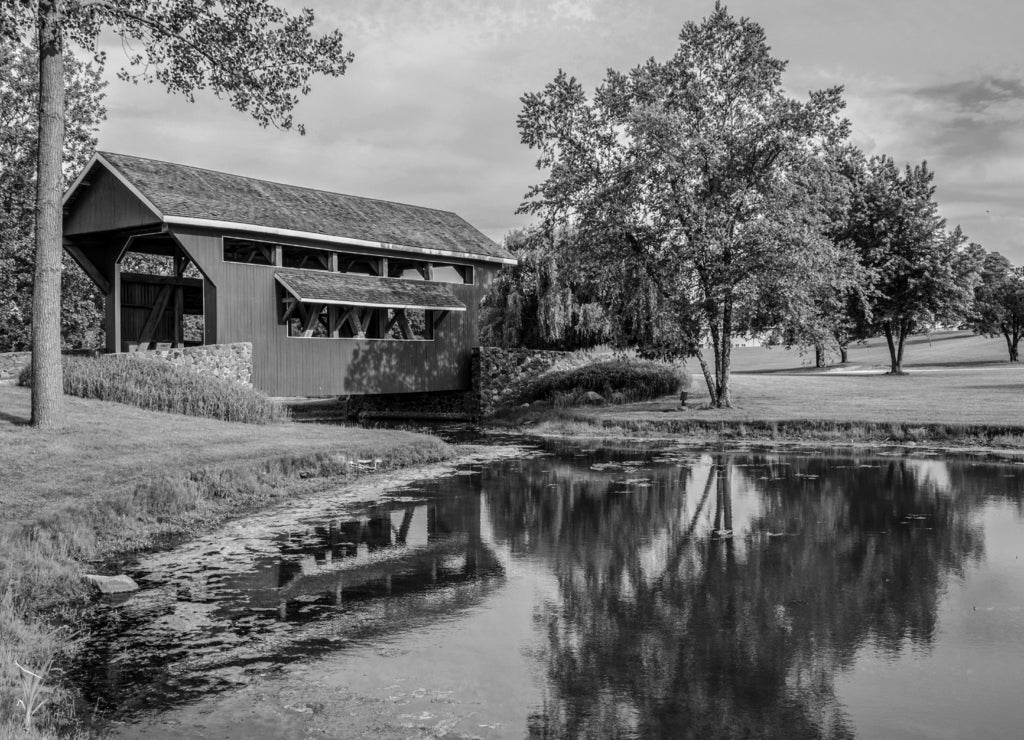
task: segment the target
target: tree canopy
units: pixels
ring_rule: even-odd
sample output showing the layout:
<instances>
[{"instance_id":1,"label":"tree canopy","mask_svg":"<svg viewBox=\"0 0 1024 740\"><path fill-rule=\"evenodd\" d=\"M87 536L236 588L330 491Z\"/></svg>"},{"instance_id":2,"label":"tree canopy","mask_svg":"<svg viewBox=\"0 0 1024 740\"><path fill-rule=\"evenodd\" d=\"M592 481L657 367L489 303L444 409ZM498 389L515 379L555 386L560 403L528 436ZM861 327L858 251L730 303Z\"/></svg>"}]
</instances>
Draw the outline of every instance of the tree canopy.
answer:
<instances>
[{"instance_id":1,"label":"tree canopy","mask_svg":"<svg viewBox=\"0 0 1024 740\"><path fill-rule=\"evenodd\" d=\"M261 125L303 131L302 125L294 123L293 110L300 97L310 91L310 79L314 74L342 75L354 57L344 50L340 30L317 34L313 11L305 9L293 14L267 0L221 0L215 3L186 0L16 0L0 8L3 34L10 39L38 38L38 145L36 163L36 247L33 286L33 356L32 419L36 426L59 426L62 418L62 389L60 347L60 317L62 156L65 138L66 95L64 66L72 44L93 55L101 65L105 56L98 51L97 39L104 29L122 39L129 50L127 64L119 73L122 80L155 82L191 101L196 90L208 90L237 109L248 113Z\"/></svg>"},{"instance_id":2,"label":"tree canopy","mask_svg":"<svg viewBox=\"0 0 1024 740\"><path fill-rule=\"evenodd\" d=\"M596 293L620 338L654 354L698 358L714 405L729 405L730 351L732 336L779 319L765 311L768 295L779 309L807 302L834 261L834 246L824 235L828 207L819 187L828 151L847 137L840 87L814 92L803 102L788 97L782 88L783 61L771 56L762 27L748 19L734 17L720 4L704 22L684 25L677 52L665 62L650 60L625 74L612 70L589 99L576 79L561 72L540 92L525 95L518 123L523 142L540 153L537 165L548 177L528 191L521 211L539 215L545 228L573 228L579 237L565 246L577 253L570 262L597 287ZM699 351L706 339L715 351L713 369Z\"/></svg>"},{"instance_id":3,"label":"tree canopy","mask_svg":"<svg viewBox=\"0 0 1024 740\"><path fill-rule=\"evenodd\" d=\"M517 256L518 264L504 267L499 271L481 305L479 330L482 343L500 346L519 346L540 349L578 349L610 342L609 326L601 305L594 301L587 286L578 279L577 273L566 264L557 244L563 240L575 238L572 234L546 234L540 228L516 230L507 236L504 247Z\"/></svg>"},{"instance_id":4,"label":"tree canopy","mask_svg":"<svg viewBox=\"0 0 1024 740\"><path fill-rule=\"evenodd\" d=\"M28 349L31 338L31 303L34 266L35 180L38 127L38 52L34 46L0 37L0 351L18 351ZM89 159L96 144L95 134L105 115L103 100L105 86L98 65L81 61L71 56L65 66L65 88L67 97L66 134L62 156L65 187ZM102 297L93 283L66 255L63 260L61 331L62 344L65 348L95 346L101 327Z\"/></svg>"},{"instance_id":5,"label":"tree canopy","mask_svg":"<svg viewBox=\"0 0 1024 740\"><path fill-rule=\"evenodd\" d=\"M859 317L859 331L864 336L884 334L889 347L892 373L901 374L905 339L915 332L941 324L959 325L964 319L971 304L978 265L977 247L967 247L967 240L958 227L947 231L945 220L939 214L935 197L934 174L924 161L918 166L899 168L889 156L876 156L868 160L857 179L851 199L847 234L855 245L861 262L870 277Z\"/></svg>"},{"instance_id":6,"label":"tree canopy","mask_svg":"<svg viewBox=\"0 0 1024 740\"><path fill-rule=\"evenodd\" d=\"M973 308L969 317L969 323L976 332L993 336L1002 335L1006 341L1010 362L1019 362L1019 344L1024 333L1024 268L1014 267L1007 258L997 252L992 252L984 255L980 270L979 281L975 289Z\"/></svg>"}]
</instances>

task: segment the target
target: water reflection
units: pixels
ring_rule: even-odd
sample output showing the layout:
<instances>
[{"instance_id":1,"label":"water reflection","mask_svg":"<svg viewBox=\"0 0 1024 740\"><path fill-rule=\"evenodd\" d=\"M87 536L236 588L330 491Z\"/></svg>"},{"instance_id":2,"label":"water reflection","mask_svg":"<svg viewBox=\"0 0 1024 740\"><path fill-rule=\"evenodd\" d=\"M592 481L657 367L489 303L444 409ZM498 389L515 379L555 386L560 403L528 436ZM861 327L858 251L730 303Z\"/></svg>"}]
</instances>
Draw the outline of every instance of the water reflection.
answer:
<instances>
[{"instance_id":1,"label":"water reflection","mask_svg":"<svg viewBox=\"0 0 1024 740\"><path fill-rule=\"evenodd\" d=\"M832 683L866 640L895 653L909 646L926 648L934 636L937 604L946 578L984 555L982 534L969 515L978 499L959 495L918 475L920 466L893 459L864 463L813 458L716 455L679 469L653 470L646 488L622 491L622 484L594 472L582 478L571 465L550 466L547 475L509 484L504 476L485 477L488 505L503 513L494 519L513 525L505 534L520 548L549 557L562 591L560 602L542 606L543 625L548 635L547 662L552 694L531 720L530 734L540 737L746 737L750 736L839 737L851 735Z\"/></svg>"},{"instance_id":2,"label":"water reflection","mask_svg":"<svg viewBox=\"0 0 1024 740\"><path fill-rule=\"evenodd\" d=\"M145 711L172 705L245 684L246 675L356 644L362 644L448 618L480 602L504 578L504 567L481 538L481 498L469 485L430 501L407 499L351 509L339 518L248 535L231 542L204 541L183 556L172 553L150 559L150 570L134 572L148 589L98 623L77 672L85 680L89 701L110 707L111 716L123 718Z\"/></svg>"},{"instance_id":3,"label":"water reflection","mask_svg":"<svg viewBox=\"0 0 1024 740\"><path fill-rule=\"evenodd\" d=\"M533 600L533 629L542 647L523 657L539 664L539 702L524 709L517 737L853 737L857 728L836 682L868 652L893 662L930 654L941 641L940 604L950 585L986 566L984 512L1008 504L1018 532L1024 488L1020 467L893 457L719 453L627 454L564 451L556 455L484 466L480 472L428 482L384 504L341 511L210 548L200 557L143 562L153 590L122 611L120 624L107 623L90 661L92 695L125 713L158 700L173 703L240 683L244 671L311 657L341 654L352 643L377 644L449 619L452 631L481 611L500 589L519 589ZM556 588L543 598L521 584L552 577ZM483 662L501 634L473 646ZM1010 650L1005 660L1023 661L1024 653ZM895 697L885 711L902 711Z\"/></svg>"}]
</instances>

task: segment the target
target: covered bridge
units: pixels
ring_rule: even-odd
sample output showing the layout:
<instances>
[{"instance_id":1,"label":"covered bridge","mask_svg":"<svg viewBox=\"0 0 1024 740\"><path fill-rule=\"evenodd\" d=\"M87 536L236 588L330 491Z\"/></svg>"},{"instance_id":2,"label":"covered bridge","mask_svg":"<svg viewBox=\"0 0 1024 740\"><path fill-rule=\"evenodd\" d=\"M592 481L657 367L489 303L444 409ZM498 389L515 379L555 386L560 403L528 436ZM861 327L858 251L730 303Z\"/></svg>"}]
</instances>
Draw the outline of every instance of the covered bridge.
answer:
<instances>
[{"instance_id":1,"label":"covered bridge","mask_svg":"<svg viewBox=\"0 0 1024 740\"><path fill-rule=\"evenodd\" d=\"M105 294L107 352L128 352L160 347L252 342L253 386L271 395L288 396L394 393L469 389L471 349L477 344L477 309L497 268L516 261L510 254L453 212L308 189L155 160L98 152L64 196L64 247Z\"/></svg>"}]
</instances>

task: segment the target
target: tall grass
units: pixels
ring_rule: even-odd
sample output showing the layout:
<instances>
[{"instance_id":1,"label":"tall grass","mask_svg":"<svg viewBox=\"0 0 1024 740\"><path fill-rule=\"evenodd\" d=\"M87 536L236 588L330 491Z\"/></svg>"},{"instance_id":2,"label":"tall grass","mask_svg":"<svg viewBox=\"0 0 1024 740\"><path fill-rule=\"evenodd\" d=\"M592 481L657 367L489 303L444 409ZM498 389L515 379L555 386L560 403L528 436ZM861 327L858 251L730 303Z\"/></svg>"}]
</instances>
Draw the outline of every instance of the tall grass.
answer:
<instances>
[{"instance_id":1,"label":"tall grass","mask_svg":"<svg viewBox=\"0 0 1024 740\"><path fill-rule=\"evenodd\" d=\"M651 361L628 358L614 358L572 368L549 371L532 380L524 389L522 401L544 400L560 405L572 405L579 402L588 391L598 393L607 401L622 403L647 400L675 393L689 384L689 379L679 367Z\"/></svg>"},{"instance_id":2,"label":"tall grass","mask_svg":"<svg viewBox=\"0 0 1024 740\"><path fill-rule=\"evenodd\" d=\"M286 419L287 412L258 391L229 380L200 374L189 369L158 360L145 360L115 355L93 358L67 356L63 358L65 394L128 404L151 410L254 424L265 424ZM31 386L31 367L27 367L19 377L19 385Z\"/></svg>"}]
</instances>

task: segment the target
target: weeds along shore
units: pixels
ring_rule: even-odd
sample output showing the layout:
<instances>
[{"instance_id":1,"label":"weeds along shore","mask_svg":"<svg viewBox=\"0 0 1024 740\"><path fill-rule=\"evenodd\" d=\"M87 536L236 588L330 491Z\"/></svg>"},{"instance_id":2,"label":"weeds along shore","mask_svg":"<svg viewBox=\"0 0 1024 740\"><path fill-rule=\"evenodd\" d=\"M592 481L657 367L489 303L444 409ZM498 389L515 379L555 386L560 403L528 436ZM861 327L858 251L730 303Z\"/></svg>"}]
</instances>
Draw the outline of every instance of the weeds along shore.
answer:
<instances>
[{"instance_id":1,"label":"weeds along shore","mask_svg":"<svg viewBox=\"0 0 1024 740\"><path fill-rule=\"evenodd\" d=\"M213 530L229 519L369 473L451 459L455 450L437 438L408 432L282 422L252 425L147 411L126 405L68 397L68 423L62 431L44 432L28 427L28 390L0 385L0 465L5 473L0 499L5 515L0 528L0 737L61 737L81 733L82 708L74 690L62 681L62 670L86 636L78 630L93 599L82 574L102 570L103 562L121 554L162 546Z\"/></svg>"},{"instance_id":2,"label":"weeds along shore","mask_svg":"<svg viewBox=\"0 0 1024 740\"><path fill-rule=\"evenodd\" d=\"M985 456L1014 457L1024 456L1024 424L983 424L854 421L823 419L774 420L770 419L719 420L693 418L667 418L661 412L637 413L627 418L614 414L603 414L600 409L556 408L511 409L493 420L492 427L503 432L511 430L528 436L573 438L599 441L663 438L703 445L763 443L774 444L804 443L843 446L882 447L889 446L926 447L932 450L977 451Z\"/></svg>"}]
</instances>

